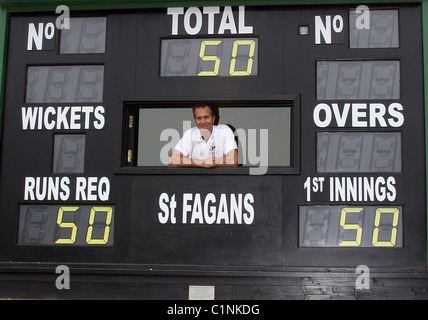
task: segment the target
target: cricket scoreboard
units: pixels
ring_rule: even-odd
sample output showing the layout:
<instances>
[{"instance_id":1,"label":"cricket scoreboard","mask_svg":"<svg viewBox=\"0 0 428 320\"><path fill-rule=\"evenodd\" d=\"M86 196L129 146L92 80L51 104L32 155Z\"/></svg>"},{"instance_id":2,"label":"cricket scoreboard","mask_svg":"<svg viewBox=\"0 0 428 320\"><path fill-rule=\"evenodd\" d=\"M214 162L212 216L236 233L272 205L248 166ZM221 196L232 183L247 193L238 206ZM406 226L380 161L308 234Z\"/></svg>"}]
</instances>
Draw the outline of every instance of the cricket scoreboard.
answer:
<instances>
[{"instance_id":1,"label":"cricket scoreboard","mask_svg":"<svg viewBox=\"0 0 428 320\"><path fill-rule=\"evenodd\" d=\"M0 162L0 268L3 272L49 270L61 263L82 274L108 270L111 274L144 273L156 269L174 276L185 270L211 273L232 271L246 273L304 268L354 268L364 264L375 270L417 268L426 264L426 173L421 4L390 4L362 6L356 5L316 6L238 6L170 7L161 9L74 11L61 21L55 12L11 13L8 20ZM239 165L235 168L169 168L168 158L185 131L195 126L191 107L202 100L213 105L219 122L233 128L238 147Z\"/></svg>"}]
</instances>

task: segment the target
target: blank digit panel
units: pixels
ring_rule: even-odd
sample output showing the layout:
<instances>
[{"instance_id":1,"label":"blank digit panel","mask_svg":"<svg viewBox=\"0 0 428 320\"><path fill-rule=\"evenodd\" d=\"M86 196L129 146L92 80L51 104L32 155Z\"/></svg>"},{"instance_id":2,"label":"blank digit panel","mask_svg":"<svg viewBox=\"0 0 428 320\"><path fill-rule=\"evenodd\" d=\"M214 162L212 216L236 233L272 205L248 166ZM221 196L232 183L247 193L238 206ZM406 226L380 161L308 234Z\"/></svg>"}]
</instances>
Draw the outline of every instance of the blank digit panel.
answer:
<instances>
[{"instance_id":1,"label":"blank digit panel","mask_svg":"<svg viewBox=\"0 0 428 320\"><path fill-rule=\"evenodd\" d=\"M355 11L350 11L350 48L395 48L399 47L399 33L398 10L369 10L368 19L363 19L362 13L358 13ZM357 21L361 24L369 24L367 29L357 27Z\"/></svg>"},{"instance_id":2,"label":"blank digit panel","mask_svg":"<svg viewBox=\"0 0 428 320\"><path fill-rule=\"evenodd\" d=\"M106 17L90 17L86 18L70 18L70 29L62 29L61 33L60 50L60 54L75 54L98 53L105 53L106 31Z\"/></svg>"},{"instance_id":3,"label":"blank digit panel","mask_svg":"<svg viewBox=\"0 0 428 320\"><path fill-rule=\"evenodd\" d=\"M28 66L27 73L26 103L66 103L89 102L103 102L103 96L104 66L100 65L94 65L70 66L65 65L61 66Z\"/></svg>"},{"instance_id":4,"label":"blank digit panel","mask_svg":"<svg viewBox=\"0 0 428 320\"><path fill-rule=\"evenodd\" d=\"M317 61L317 100L366 100L389 99L400 99L400 66L399 61L382 61L379 60L375 61Z\"/></svg>"},{"instance_id":5,"label":"blank digit panel","mask_svg":"<svg viewBox=\"0 0 428 320\"><path fill-rule=\"evenodd\" d=\"M398 132L319 132L317 135L317 172L401 172L401 134Z\"/></svg>"},{"instance_id":6,"label":"blank digit panel","mask_svg":"<svg viewBox=\"0 0 428 320\"><path fill-rule=\"evenodd\" d=\"M301 237L300 242L300 246L317 247L322 247L327 246L328 234L328 230L330 222L331 208L326 206L315 206L311 207L304 207L304 214L301 213L300 229Z\"/></svg>"},{"instance_id":7,"label":"blank digit panel","mask_svg":"<svg viewBox=\"0 0 428 320\"><path fill-rule=\"evenodd\" d=\"M53 173L84 173L85 140L85 135L82 134L78 135L74 135L67 134L63 135L55 135L54 148Z\"/></svg>"}]
</instances>

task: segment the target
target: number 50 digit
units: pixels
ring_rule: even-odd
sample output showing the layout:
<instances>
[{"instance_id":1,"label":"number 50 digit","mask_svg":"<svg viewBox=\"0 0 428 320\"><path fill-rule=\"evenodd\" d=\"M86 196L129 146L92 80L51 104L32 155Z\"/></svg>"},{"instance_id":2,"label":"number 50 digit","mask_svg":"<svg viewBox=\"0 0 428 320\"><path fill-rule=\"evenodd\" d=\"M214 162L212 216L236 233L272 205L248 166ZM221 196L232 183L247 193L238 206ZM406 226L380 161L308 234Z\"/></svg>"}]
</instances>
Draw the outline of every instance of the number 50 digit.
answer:
<instances>
[{"instance_id":1,"label":"number 50 digit","mask_svg":"<svg viewBox=\"0 0 428 320\"><path fill-rule=\"evenodd\" d=\"M399 221L399 210L396 208L379 208L376 210L375 217L373 235L372 242L373 246L382 247L391 247L395 246L397 238L397 228ZM389 241L379 241L379 229L381 217L382 214L393 214L392 223L391 236Z\"/></svg>"},{"instance_id":2,"label":"number 50 digit","mask_svg":"<svg viewBox=\"0 0 428 320\"><path fill-rule=\"evenodd\" d=\"M237 40L233 42L232 56L232 60L231 60L229 72L231 76L246 76L251 75L253 66L253 58L255 51L255 41L253 40ZM235 70L236 66L236 59L239 45L248 45L249 47L249 52L248 57L247 68L246 70L238 71Z\"/></svg>"},{"instance_id":3,"label":"number 50 digit","mask_svg":"<svg viewBox=\"0 0 428 320\"><path fill-rule=\"evenodd\" d=\"M216 56L210 56L205 55L206 46L215 46L219 45L222 41L210 40L206 40L208 41L204 41L201 43L199 57L204 61L214 61L214 66L213 70L206 71L202 71L197 75L200 76L217 76L219 71L220 65L220 59Z\"/></svg>"},{"instance_id":4,"label":"number 50 digit","mask_svg":"<svg viewBox=\"0 0 428 320\"><path fill-rule=\"evenodd\" d=\"M87 230L86 242L89 244L107 244L109 238L110 228L110 224L112 220L112 207L92 207L90 212L89 221L89 226ZM97 212L106 212L106 218L103 238L97 239L99 238L95 239L92 238L93 230L93 225L95 220L95 216Z\"/></svg>"},{"instance_id":5,"label":"number 50 digit","mask_svg":"<svg viewBox=\"0 0 428 320\"><path fill-rule=\"evenodd\" d=\"M348 213L351 214L360 214L363 209L364 208L343 208L341 212L340 223L340 224L344 230L355 230L355 240L344 240L338 245L341 246L358 246L361 244L362 234L362 229L360 225L358 224L350 224L346 222L346 218Z\"/></svg>"},{"instance_id":6,"label":"number 50 digit","mask_svg":"<svg viewBox=\"0 0 428 320\"><path fill-rule=\"evenodd\" d=\"M64 212L72 212L75 214L79 207L75 206L70 207L64 206L59 208L57 216L57 225L62 229L70 229L70 238L60 238L55 241L56 244L71 244L75 243L76 239L77 231L77 227L75 223L73 222L64 222L63 220Z\"/></svg>"}]
</instances>

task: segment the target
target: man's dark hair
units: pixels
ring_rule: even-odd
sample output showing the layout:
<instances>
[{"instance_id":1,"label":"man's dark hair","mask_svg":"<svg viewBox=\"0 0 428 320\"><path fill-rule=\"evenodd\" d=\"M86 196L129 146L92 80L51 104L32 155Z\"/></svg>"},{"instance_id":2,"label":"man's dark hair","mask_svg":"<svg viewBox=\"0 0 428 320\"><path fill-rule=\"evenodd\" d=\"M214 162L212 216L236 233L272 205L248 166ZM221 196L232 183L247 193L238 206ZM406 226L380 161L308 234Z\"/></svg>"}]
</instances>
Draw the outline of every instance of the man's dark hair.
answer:
<instances>
[{"instance_id":1,"label":"man's dark hair","mask_svg":"<svg viewBox=\"0 0 428 320\"><path fill-rule=\"evenodd\" d=\"M192 107L193 115L195 115L195 110L198 108L205 107L209 107L211 111L211 115L215 116L215 111L213 106L208 103L204 102L200 102L196 104Z\"/></svg>"},{"instance_id":2,"label":"man's dark hair","mask_svg":"<svg viewBox=\"0 0 428 320\"><path fill-rule=\"evenodd\" d=\"M192 108L194 118L195 116L195 109L202 107L209 107L211 111L211 115L214 116L215 116L215 120L214 124L218 125L220 118L220 116L218 107L206 102L197 102Z\"/></svg>"}]
</instances>

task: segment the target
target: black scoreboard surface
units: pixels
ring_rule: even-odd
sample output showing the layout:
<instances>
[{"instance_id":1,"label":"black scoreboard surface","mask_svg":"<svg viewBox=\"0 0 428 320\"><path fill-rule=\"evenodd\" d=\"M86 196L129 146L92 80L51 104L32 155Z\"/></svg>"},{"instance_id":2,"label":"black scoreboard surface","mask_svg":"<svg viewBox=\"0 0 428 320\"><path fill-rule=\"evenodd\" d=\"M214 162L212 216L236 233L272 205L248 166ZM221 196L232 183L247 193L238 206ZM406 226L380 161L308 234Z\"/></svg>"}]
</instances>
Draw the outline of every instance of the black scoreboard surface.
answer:
<instances>
[{"instance_id":1,"label":"black scoreboard surface","mask_svg":"<svg viewBox=\"0 0 428 320\"><path fill-rule=\"evenodd\" d=\"M61 264L84 270L108 270L119 273L157 268L176 274L181 269L257 271L304 267L356 267L362 264L375 269L417 268L426 263L426 193L421 6L396 4L389 6L372 6L363 10L354 6L257 7L241 6L180 7L126 11L72 12L69 28L57 23L57 13L11 14L9 23L1 152L0 199L0 268L5 271L36 267L40 270ZM239 165L235 168L169 168L168 157L185 131L195 125L191 107L201 100L215 105L219 122L233 128L239 150Z\"/></svg>"}]
</instances>

